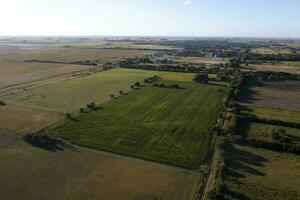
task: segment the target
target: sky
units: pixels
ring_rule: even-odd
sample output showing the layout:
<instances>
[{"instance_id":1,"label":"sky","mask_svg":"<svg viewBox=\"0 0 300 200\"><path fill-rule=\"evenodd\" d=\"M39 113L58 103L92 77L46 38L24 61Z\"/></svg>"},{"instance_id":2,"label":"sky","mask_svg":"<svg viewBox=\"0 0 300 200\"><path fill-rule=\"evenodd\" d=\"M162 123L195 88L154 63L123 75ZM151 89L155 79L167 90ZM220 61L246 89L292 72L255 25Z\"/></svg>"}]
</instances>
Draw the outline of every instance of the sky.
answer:
<instances>
[{"instance_id":1,"label":"sky","mask_svg":"<svg viewBox=\"0 0 300 200\"><path fill-rule=\"evenodd\" d=\"M300 38L300 0L0 0L0 35L5 36L32 36L51 35L86 36L90 35L99 36L191 36L214 37L286 37Z\"/></svg>"}]
</instances>

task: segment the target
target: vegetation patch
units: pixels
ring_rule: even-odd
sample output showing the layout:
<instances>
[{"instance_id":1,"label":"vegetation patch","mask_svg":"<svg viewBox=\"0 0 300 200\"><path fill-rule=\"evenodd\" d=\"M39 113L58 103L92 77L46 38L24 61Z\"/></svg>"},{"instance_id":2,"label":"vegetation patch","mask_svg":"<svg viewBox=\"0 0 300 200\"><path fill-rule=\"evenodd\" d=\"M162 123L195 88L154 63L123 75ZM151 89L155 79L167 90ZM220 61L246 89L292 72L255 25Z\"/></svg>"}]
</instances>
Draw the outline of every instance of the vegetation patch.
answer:
<instances>
[{"instance_id":1,"label":"vegetation patch","mask_svg":"<svg viewBox=\"0 0 300 200\"><path fill-rule=\"evenodd\" d=\"M160 81L159 85L163 85L166 87L158 87L147 85L142 86L134 91L114 99L102 105L103 109L85 114L80 115L76 120L69 120L62 126L49 130L49 133L56 137L62 138L84 146L118 153L166 163L188 168L197 168L200 164L204 162L209 149L211 138L211 130L216 122L217 114L221 105L226 88L223 86L207 85L184 82L178 82ZM181 88L167 87L166 86L177 84Z\"/></svg>"}]
</instances>

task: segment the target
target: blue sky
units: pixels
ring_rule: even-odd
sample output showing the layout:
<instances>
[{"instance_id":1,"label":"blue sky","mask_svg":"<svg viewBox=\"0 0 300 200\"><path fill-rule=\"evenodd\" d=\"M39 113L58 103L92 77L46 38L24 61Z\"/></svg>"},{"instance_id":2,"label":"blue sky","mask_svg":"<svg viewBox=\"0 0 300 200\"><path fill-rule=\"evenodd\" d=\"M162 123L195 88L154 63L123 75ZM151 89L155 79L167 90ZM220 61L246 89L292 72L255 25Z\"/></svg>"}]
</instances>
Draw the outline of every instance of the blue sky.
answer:
<instances>
[{"instance_id":1,"label":"blue sky","mask_svg":"<svg viewBox=\"0 0 300 200\"><path fill-rule=\"evenodd\" d=\"M139 36L143 35L166 36L217 36L250 37L300 37L300 0L0 0L0 35L128 35Z\"/></svg>"}]
</instances>

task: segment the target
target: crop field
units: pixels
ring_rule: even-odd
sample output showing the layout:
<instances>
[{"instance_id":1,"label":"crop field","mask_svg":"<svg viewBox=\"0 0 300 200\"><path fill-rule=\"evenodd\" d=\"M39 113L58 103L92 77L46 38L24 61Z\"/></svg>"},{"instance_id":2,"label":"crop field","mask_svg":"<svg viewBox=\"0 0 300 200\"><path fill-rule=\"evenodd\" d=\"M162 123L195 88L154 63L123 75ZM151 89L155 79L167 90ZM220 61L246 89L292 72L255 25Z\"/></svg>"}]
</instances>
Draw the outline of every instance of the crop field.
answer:
<instances>
[{"instance_id":1,"label":"crop field","mask_svg":"<svg viewBox=\"0 0 300 200\"><path fill-rule=\"evenodd\" d=\"M124 92L130 90L130 85L134 84L137 81L142 81L146 78L157 74L156 72L140 70L120 69L116 69L74 79L62 81L25 91L9 95L2 98L5 102L25 106L42 108L57 111L67 112L72 111L78 111L80 107L85 107L85 105L92 102L101 103L110 99L110 94L115 94L117 95L120 90L124 90Z\"/></svg>"},{"instance_id":2,"label":"crop field","mask_svg":"<svg viewBox=\"0 0 300 200\"><path fill-rule=\"evenodd\" d=\"M100 199L113 200L117 199L124 200L130 199L135 200L146 199L144 200L163 199L170 200L177 199L182 200L193 199L198 187L202 181L202 175L199 173L150 162L132 159L107 153L93 151L83 148L65 148L62 150L50 151L34 147L22 141L19 135L9 131L0 129L0 195L1 199L10 200L20 199L25 200L39 199L48 200L57 200L62 199L66 200L83 199L96 200Z\"/></svg>"},{"instance_id":3,"label":"crop field","mask_svg":"<svg viewBox=\"0 0 300 200\"><path fill-rule=\"evenodd\" d=\"M62 114L53 112L49 112L42 110L38 109L34 109L9 105L5 106L0 106L0 127L13 130L17 132L22 134L30 132L35 132L60 120L63 118Z\"/></svg>"},{"instance_id":4,"label":"crop field","mask_svg":"<svg viewBox=\"0 0 300 200\"><path fill-rule=\"evenodd\" d=\"M148 85L112 100L102 105L102 109L86 114L82 114L74 121L68 121L60 126L48 131L53 135L74 142L74 143L93 148L161 162L189 168L196 168L204 162L210 146L211 134L210 130L216 122L216 116L222 101L221 100L226 90L225 86L206 85L184 82L162 81L166 87L159 87ZM175 83L179 84L181 88L177 89L168 87L166 86Z\"/></svg>"},{"instance_id":5,"label":"crop field","mask_svg":"<svg viewBox=\"0 0 300 200\"><path fill-rule=\"evenodd\" d=\"M253 69L257 71L266 71L281 72L294 73L299 74L300 72L300 62L287 62L281 61L283 62L277 62L273 64L272 63L258 64L250 64L249 67L251 69Z\"/></svg>"},{"instance_id":6,"label":"crop field","mask_svg":"<svg viewBox=\"0 0 300 200\"><path fill-rule=\"evenodd\" d=\"M300 131L299 129L287 127L279 126L265 124L255 123L248 123L247 126L246 133L248 137L255 139L269 142L273 142L274 141L272 138L272 130L280 129L284 130L289 138L291 138L291 142L294 143L300 143Z\"/></svg>"},{"instance_id":7,"label":"crop field","mask_svg":"<svg viewBox=\"0 0 300 200\"><path fill-rule=\"evenodd\" d=\"M235 145L228 147L229 156L228 164L229 176L226 181L227 189L225 199L244 199L267 200L291 200L300 199L300 188L299 184L300 176L300 157L296 155L276 152L257 148Z\"/></svg>"},{"instance_id":8,"label":"crop field","mask_svg":"<svg viewBox=\"0 0 300 200\"><path fill-rule=\"evenodd\" d=\"M226 60L218 59L214 58L202 57L178 57L174 59L174 60L178 62L182 62L196 64L217 64L226 63Z\"/></svg>"}]
</instances>

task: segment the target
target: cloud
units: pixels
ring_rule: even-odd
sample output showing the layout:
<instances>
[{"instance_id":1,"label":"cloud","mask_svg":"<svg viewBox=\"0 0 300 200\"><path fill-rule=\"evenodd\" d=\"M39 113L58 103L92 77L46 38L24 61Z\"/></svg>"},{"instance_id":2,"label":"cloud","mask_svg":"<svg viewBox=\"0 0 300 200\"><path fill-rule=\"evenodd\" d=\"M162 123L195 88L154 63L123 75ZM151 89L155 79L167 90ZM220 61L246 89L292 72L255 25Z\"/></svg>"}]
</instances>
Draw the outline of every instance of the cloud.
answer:
<instances>
[{"instance_id":1,"label":"cloud","mask_svg":"<svg viewBox=\"0 0 300 200\"><path fill-rule=\"evenodd\" d=\"M191 0L187 0L182 3L183 6L189 5L193 2Z\"/></svg>"}]
</instances>

